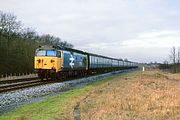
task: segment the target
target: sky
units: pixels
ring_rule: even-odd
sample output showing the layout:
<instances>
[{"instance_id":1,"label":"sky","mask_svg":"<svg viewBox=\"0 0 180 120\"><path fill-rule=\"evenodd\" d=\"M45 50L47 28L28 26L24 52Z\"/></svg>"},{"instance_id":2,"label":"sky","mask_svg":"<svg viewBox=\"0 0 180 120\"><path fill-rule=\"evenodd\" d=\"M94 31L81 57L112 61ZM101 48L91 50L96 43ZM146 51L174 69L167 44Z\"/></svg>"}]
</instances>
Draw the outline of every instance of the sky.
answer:
<instances>
[{"instance_id":1,"label":"sky","mask_svg":"<svg viewBox=\"0 0 180 120\"><path fill-rule=\"evenodd\" d=\"M73 44L76 48L81 50L106 56L125 59L126 58L129 60L137 62L162 62L169 59L170 50L173 46L180 47L180 0L0 0L0 10L5 12L12 13L17 16L17 19L21 21L25 26L30 27L34 29L40 34L50 34L59 37L63 40Z\"/></svg>"}]
</instances>

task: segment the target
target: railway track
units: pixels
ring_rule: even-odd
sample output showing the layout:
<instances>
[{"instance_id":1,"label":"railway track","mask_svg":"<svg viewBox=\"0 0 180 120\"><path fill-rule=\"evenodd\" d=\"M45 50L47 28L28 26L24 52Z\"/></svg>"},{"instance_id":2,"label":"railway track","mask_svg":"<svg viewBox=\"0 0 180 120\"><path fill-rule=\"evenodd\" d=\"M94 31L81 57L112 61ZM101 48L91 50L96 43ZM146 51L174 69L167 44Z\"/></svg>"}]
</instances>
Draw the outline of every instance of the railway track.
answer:
<instances>
[{"instance_id":1,"label":"railway track","mask_svg":"<svg viewBox=\"0 0 180 120\"><path fill-rule=\"evenodd\" d=\"M0 80L0 93L9 92L7 91L12 91L25 88L36 86L43 85L51 83L63 82L60 80L50 80L52 79L47 80L43 80L43 81L38 78L39 77L34 77L32 78L28 78L18 79L4 80ZM77 78L82 78L82 76L77 77L77 76L75 77L68 77L68 80L79 79ZM65 79L64 81L66 81Z\"/></svg>"},{"instance_id":2,"label":"railway track","mask_svg":"<svg viewBox=\"0 0 180 120\"><path fill-rule=\"evenodd\" d=\"M39 77L35 77L33 78L26 78L22 79L8 80L1 80L0 83L0 93L11 91L20 89L30 87L41 85L43 85L49 83L55 82L56 81L51 81L49 80L43 81L39 79L37 78Z\"/></svg>"},{"instance_id":3,"label":"railway track","mask_svg":"<svg viewBox=\"0 0 180 120\"><path fill-rule=\"evenodd\" d=\"M0 80L0 93L2 93L16 90L35 86L43 85L51 83L63 82L60 80L43 80L43 81L38 78L39 77L34 77L32 78L28 78L8 80ZM78 76L74 77L76 76L68 77L68 79L66 80L62 80L64 81L76 79L84 77L87 77L96 75L98 74L91 74L93 75L84 76L80 76L76 77Z\"/></svg>"}]
</instances>

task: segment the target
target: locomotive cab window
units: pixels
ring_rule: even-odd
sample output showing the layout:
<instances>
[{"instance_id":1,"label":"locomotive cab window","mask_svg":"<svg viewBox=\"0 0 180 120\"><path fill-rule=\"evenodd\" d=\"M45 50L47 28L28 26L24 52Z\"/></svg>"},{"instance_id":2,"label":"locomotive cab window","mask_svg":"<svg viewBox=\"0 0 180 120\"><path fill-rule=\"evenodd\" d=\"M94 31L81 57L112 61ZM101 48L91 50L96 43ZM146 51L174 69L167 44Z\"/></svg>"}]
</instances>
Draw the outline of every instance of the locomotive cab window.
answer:
<instances>
[{"instance_id":1,"label":"locomotive cab window","mask_svg":"<svg viewBox=\"0 0 180 120\"><path fill-rule=\"evenodd\" d=\"M46 56L46 50L39 50L38 52L37 50L36 56Z\"/></svg>"},{"instance_id":2,"label":"locomotive cab window","mask_svg":"<svg viewBox=\"0 0 180 120\"><path fill-rule=\"evenodd\" d=\"M60 51L52 50L40 50L36 52L36 56L52 56L57 57L55 56L60 57L61 57L61 52Z\"/></svg>"},{"instance_id":3,"label":"locomotive cab window","mask_svg":"<svg viewBox=\"0 0 180 120\"><path fill-rule=\"evenodd\" d=\"M56 56L56 51L54 50L47 50L47 56Z\"/></svg>"}]
</instances>

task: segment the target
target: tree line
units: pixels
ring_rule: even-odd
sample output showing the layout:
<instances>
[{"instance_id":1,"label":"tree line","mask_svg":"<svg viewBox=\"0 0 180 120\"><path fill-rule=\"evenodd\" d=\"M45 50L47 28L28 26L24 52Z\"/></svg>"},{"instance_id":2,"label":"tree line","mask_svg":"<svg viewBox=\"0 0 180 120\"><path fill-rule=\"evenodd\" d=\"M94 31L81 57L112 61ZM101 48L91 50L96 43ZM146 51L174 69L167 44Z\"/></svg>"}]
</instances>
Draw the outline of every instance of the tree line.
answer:
<instances>
[{"instance_id":1,"label":"tree line","mask_svg":"<svg viewBox=\"0 0 180 120\"><path fill-rule=\"evenodd\" d=\"M167 70L174 73L180 72L180 48L179 47L177 48L174 46L173 46L170 51L169 57L169 61L167 60L165 60L163 64L159 64L161 65L159 66L161 70L162 69Z\"/></svg>"},{"instance_id":2,"label":"tree line","mask_svg":"<svg viewBox=\"0 0 180 120\"><path fill-rule=\"evenodd\" d=\"M0 11L0 74L20 73L31 72L33 72L33 66L35 51L36 48L41 45L52 45L56 46L59 45L59 46L72 48L74 46L73 45L65 41L63 41L58 37L53 36L48 34L40 35L34 30L31 28L24 27L21 21L19 21L15 15L11 13L6 13L2 11Z\"/></svg>"}]
</instances>

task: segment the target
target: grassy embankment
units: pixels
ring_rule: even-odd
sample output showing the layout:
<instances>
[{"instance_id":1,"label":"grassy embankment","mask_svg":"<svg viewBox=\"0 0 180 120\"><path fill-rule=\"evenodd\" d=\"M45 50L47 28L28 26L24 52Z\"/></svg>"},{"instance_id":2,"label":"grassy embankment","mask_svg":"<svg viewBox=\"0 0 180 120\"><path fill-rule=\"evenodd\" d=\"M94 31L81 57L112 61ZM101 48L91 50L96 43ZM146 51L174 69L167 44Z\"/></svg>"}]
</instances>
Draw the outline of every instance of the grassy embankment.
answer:
<instances>
[{"instance_id":1,"label":"grassy embankment","mask_svg":"<svg viewBox=\"0 0 180 120\"><path fill-rule=\"evenodd\" d=\"M143 73L139 72L128 73L109 78L103 81L100 81L88 86L83 88L70 91L62 95L54 97L51 97L47 100L43 102L35 103L26 106L21 108L15 112L8 114L4 116L0 117L0 119L6 119L27 120L25 119L34 120L58 119L73 119L74 117L73 115L74 107L79 103L81 118L82 120L95 119L111 119L115 120L120 119L126 120L133 119L159 119L174 119L172 120L180 119L180 75L176 74L164 73L157 71L148 71Z\"/></svg>"},{"instance_id":2,"label":"grassy embankment","mask_svg":"<svg viewBox=\"0 0 180 120\"><path fill-rule=\"evenodd\" d=\"M106 87L99 89L93 94L92 94L86 99L80 103L81 117L84 120L91 119L122 120L160 120L180 120L180 75L167 73L163 73L159 71L148 71L135 76L130 76L125 79L117 77L112 80Z\"/></svg>"}]
</instances>

